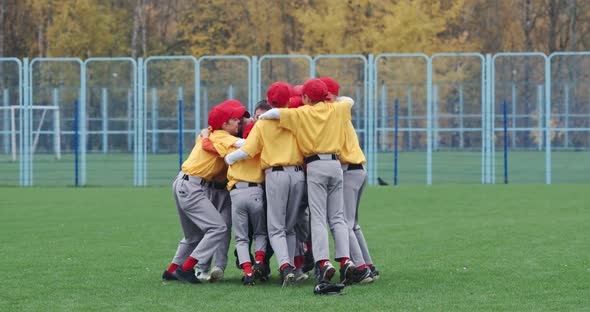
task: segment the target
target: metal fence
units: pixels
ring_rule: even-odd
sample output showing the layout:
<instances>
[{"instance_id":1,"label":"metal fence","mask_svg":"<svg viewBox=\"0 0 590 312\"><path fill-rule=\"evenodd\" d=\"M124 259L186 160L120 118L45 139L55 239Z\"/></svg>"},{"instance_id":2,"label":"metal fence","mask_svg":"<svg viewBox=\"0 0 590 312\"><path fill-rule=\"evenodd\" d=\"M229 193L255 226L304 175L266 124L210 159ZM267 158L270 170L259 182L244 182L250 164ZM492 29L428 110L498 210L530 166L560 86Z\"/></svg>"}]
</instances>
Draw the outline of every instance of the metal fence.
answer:
<instances>
[{"instance_id":1,"label":"metal fence","mask_svg":"<svg viewBox=\"0 0 590 312\"><path fill-rule=\"evenodd\" d=\"M199 129L205 126L209 109L227 98L239 99L250 111L265 95L265 91L273 81L301 84L310 77L331 76L341 84L341 93L357 99L352 111L353 124L368 161L369 183L376 184L379 179L392 184L493 183L590 183L590 73L590 52L559 53L548 55L540 53L503 53L488 55L473 53L356 55L326 55L204 56L198 59L191 56L157 56L146 59L116 58L92 58L84 61L74 58L0 59L0 185L46 186L89 185L120 186L168 185L192 148Z\"/></svg>"}]
</instances>

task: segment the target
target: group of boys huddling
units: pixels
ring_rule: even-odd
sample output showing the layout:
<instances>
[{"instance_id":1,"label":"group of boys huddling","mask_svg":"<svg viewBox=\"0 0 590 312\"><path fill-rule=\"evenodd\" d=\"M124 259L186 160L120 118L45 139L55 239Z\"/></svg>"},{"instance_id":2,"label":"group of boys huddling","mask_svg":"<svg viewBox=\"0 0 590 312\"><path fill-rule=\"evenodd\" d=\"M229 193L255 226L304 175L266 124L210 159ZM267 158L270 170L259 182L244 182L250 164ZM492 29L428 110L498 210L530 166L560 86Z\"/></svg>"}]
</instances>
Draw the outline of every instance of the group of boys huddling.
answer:
<instances>
[{"instance_id":1,"label":"group of boys huddling","mask_svg":"<svg viewBox=\"0 0 590 312\"><path fill-rule=\"evenodd\" d=\"M327 223L334 239L335 259L340 265L340 285L372 282L380 276L371 259L365 239L358 223L358 209L360 198L366 184L366 161L351 121L351 111L354 101L348 97L339 97L339 83L328 77L307 80L302 86L291 86L284 82L276 82L269 87L266 101L259 101L253 119L241 103L235 100L229 100L213 107L208 114L208 128L202 130L195 145L172 185L184 238L180 242L170 267L162 274L164 280L178 280L194 284L219 281L223 278L226 266L232 226L234 231L236 263L244 272L243 285L254 285L257 281L268 281L271 272L269 259L274 251L278 263L281 285L286 286L308 279L307 272L313 269L319 284L330 284L336 270L330 261ZM254 244L254 256L249 250Z\"/></svg>"}]
</instances>

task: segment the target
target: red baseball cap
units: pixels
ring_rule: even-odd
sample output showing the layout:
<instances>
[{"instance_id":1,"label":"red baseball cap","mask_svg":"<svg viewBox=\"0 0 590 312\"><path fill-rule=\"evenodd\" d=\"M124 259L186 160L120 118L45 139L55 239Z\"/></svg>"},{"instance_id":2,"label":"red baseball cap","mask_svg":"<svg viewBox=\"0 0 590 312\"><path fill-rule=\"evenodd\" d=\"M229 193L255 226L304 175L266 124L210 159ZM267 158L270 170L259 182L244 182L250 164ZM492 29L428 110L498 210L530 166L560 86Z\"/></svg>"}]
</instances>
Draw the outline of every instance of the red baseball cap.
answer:
<instances>
[{"instance_id":1,"label":"red baseball cap","mask_svg":"<svg viewBox=\"0 0 590 312\"><path fill-rule=\"evenodd\" d=\"M252 122L246 126L243 131L243 138L246 139L251 131L255 124L255 122Z\"/></svg>"},{"instance_id":2,"label":"red baseball cap","mask_svg":"<svg viewBox=\"0 0 590 312\"><path fill-rule=\"evenodd\" d=\"M285 107L288 103L289 99L291 96L291 86L287 83L278 81L272 84L269 88L267 92L267 100L270 105L277 108L281 108Z\"/></svg>"},{"instance_id":3,"label":"red baseball cap","mask_svg":"<svg viewBox=\"0 0 590 312\"><path fill-rule=\"evenodd\" d=\"M328 89L328 92L334 95L338 96L339 94L339 90L340 86L339 85L335 80L330 77L320 77L319 79L325 83Z\"/></svg>"},{"instance_id":4,"label":"red baseball cap","mask_svg":"<svg viewBox=\"0 0 590 312\"><path fill-rule=\"evenodd\" d=\"M292 87L292 95L295 96L300 96L302 95L302 91L303 85L296 85Z\"/></svg>"},{"instance_id":5,"label":"red baseball cap","mask_svg":"<svg viewBox=\"0 0 590 312\"><path fill-rule=\"evenodd\" d=\"M304 105L301 96L294 96L290 98L290 103L288 107L289 108L296 108Z\"/></svg>"},{"instance_id":6,"label":"red baseball cap","mask_svg":"<svg viewBox=\"0 0 590 312\"><path fill-rule=\"evenodd\" d=\"M304 84L302 90L302 94L307 95L311 100L316 101L324 101L328 93L328 89L325 83L319 79L308 79Z\"/></svg>"},{"instance_id":7,"label":"red baseball cap","mask_svg":"<svg viewBox=\"0 0 590 312\"><path fill-rule=\"evenodd\" d=\"M234 107L230 104L226 104L224 103L214 106L210 111L208 117L208 125L214 130L221 128L224 123L233 118L241 118L244 116L245 108Z\"/></svg>"},{"instance_id":8,"label":"red baseball cap","mask_svg":"<svg viewBox=\"0 0 590 312\"><path fill-rule=\"evenodd\" d=\"M233 108L237 110L237 114L241 112L241 116L235 118L245 117L246 118L250 118L251 115L239 101L232 99L222 102L220 105L226 105Z\"/></svg>"}]
</instances>

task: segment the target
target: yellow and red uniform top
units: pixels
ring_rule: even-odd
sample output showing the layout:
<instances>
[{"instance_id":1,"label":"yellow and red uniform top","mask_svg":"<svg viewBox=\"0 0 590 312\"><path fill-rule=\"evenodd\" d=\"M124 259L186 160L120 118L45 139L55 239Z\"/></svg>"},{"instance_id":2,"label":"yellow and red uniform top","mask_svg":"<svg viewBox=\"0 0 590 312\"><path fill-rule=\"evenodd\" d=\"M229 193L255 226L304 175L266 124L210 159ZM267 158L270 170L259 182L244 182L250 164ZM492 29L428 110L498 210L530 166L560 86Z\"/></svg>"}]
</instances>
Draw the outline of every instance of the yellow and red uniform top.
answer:
<instances>
[{"instance_id":1,"label":"yellow and red uniform top","mask_svg":"<svg viewBox=\"0 0 590 312\"><path fill-rule=\"evenodd\" d=\"M340 162L346 164L365 164L366 160L365 156L361 148L359 143L357 134L350 120L344 127L344 142L339 158Z\"/></svg>"},{"instance_id":2,"label":"yellow and red uniform top","mask_svg":"<svg viewBox=\"0 0 590 312\"><path fill-rule=\"evenodd\" d=\"M181 167L183 172L188 175L200 177L207 181L211 181L224 170L226 165L223 159L202 149L202 137L199 136L188 158L184 162Z\"/></svg>"},{"instance_id":3,"label":"yellow and red uniform top","mask_svg":"<svg viewBox=\"0 0 590 312\"><path fill-rule=\"evenodd\" d=\"M295 135L299 147L304 156L308 156L316 154L340 154L345 139L343 127L351 121L351 104L347 101L341 101L332 103L319 102L314 105L305 105L295 109L280 109L280 119L279 123L280 127L287 129Z\"/></svg>"},{"instance_id":4,"label":"yellow and red uniform top","mask_svg":"<svg viewBox=\"0 0 590 312\"><path fill-rule=\"evenodd\" d=\"M263 172L260 166L260 157L254 157L237 162L227 169L227 178L229 181L227 187L229 191L238 181L258 183L264 182L264 177ZM233 145L240 139L222 130L218 130L210 133L209 140L212 142L215 149L221 158L238 149Z\"/></svg>"},{"instance_id":5,"label":"yellow and red uniform top","mask_svg":"<svg viewBox=\"0 0 590 312\"><path fill-rule=\"evenodd\" d=\"M240 148L251 157L260 155L261 170L276 166L291 166L303 164L303 155L300 150L295 137L292 132L279 126L279 120L258 120L249 134L245 144Z\"/></svg>"}]
</instances>

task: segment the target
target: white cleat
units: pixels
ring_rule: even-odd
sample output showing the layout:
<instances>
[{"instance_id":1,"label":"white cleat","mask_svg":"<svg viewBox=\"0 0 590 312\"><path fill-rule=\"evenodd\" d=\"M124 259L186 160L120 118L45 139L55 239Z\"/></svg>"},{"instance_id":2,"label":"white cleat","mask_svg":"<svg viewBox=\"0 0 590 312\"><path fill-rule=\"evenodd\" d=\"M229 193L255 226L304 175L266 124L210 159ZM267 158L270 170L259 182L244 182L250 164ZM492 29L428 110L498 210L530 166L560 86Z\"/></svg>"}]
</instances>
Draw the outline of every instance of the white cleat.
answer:
<instances>
[{"instance_id":1,"label":"white cleat","mask_svg":"<svg viewBox=\"0 0 590 312\"><path fill-rule=\"evenodd\" d=\"M210 276L209 272L205 271L197 271L196 274L197 279L204 283L204 282L208 282L211 280L211 276Z\"/></svg>"},{"instance_id":2,"label":"white cleat","mask_svg":"<svg viewBox=\"0 0 590 312\"><path fill-rule=\"evenodd\" d=\"M214 283L223 280L224 276L224 271L218 266L216 266L209 272L210 278L209 282Z\"/></svg>"}]
</instances>

